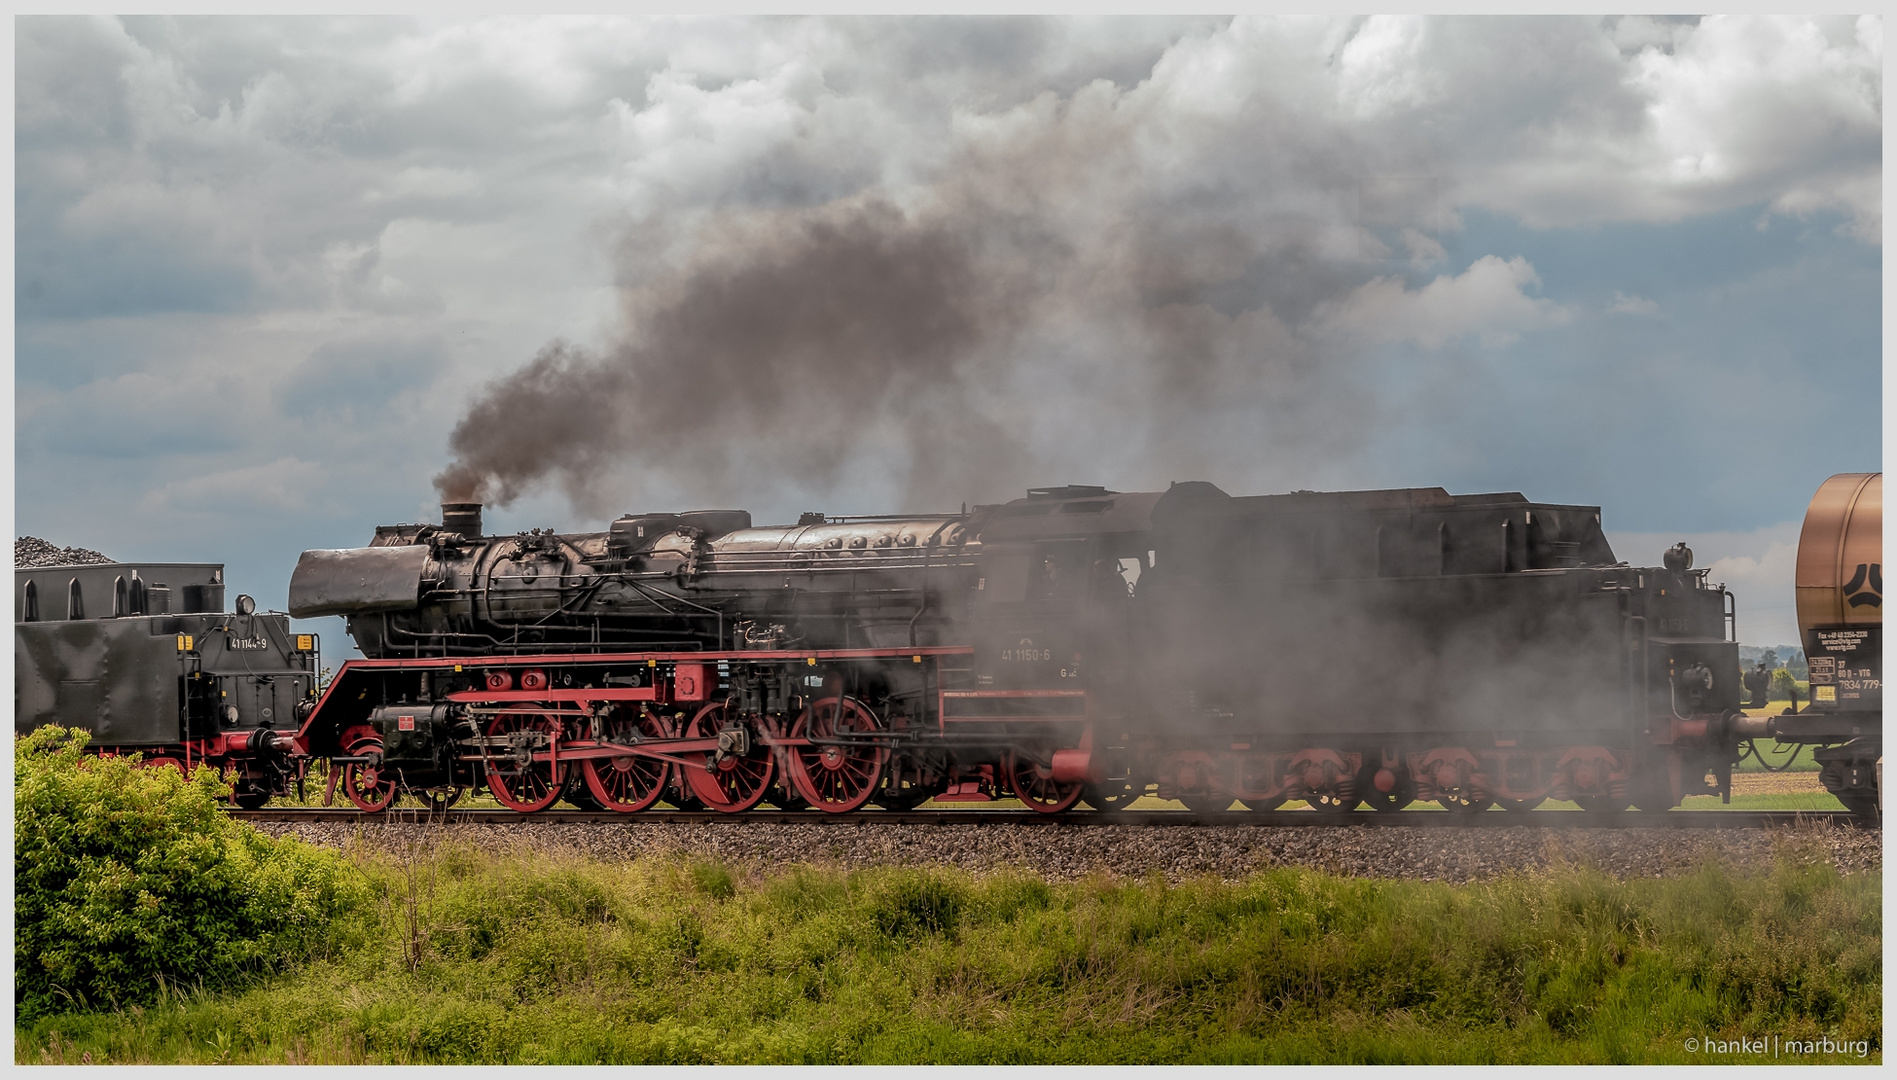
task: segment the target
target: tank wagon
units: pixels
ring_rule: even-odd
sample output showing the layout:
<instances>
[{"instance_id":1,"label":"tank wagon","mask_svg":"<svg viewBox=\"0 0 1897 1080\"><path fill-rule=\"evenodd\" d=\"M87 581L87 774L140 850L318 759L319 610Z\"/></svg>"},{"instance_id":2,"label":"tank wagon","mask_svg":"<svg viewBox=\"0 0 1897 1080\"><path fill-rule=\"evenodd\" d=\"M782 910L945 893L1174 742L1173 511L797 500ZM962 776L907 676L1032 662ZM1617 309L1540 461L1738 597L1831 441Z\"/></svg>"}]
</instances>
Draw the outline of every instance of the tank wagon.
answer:
<instances>
[{"instance_id":1,"label":"tank wagon","mask_svg":"<svg viewBox=\"0 0 1897 1080\"><path fill-rule=\"evenodd\" d=\"M332 782L363 811L383 810L405 792L438 807L477 787L521 812L569 802L630 813L662 802L736 812L767 803L835 811L1015 797L1036 810L1118 809L1149 790L1202 809L1267 808L1298 798L1327 813L1432 800L1461 812L1565 798L1599 810L1671 808L1685 795L1727 792L1743 728L1732 600L1679 545L1651 568L1618 561L1601 531L1599 508L1531 502L1517 492L1453 496L1439 488L1236 497L1194 481L1151 493L1067 485L959 514L837 518L807 513L796 525L754 526L744 511L627 514L601 533L484 535L477 504L445 504L442 523L382 527L366 548L304 552L290 583L292 616L342 615L365 658L345 663L294 735L295 754L333 759Z\"/></svg>"},{"instance_id":2,"label":"tank wagon","mask_svg":"<svg viewBox=\"0 0 1897 1080\"><path fill-rule=\"evenodd\" d=\"M1878 815L1881 807L1881 472L1834 475L1823 483L1813 497L1800 536L1795 572L1797 613L1809 669L1811 700L1804 710L1771 719L1768 728L1779 744L1814 745L1823 785L1847 807L1863 815Z\"/></svg>"},{"instance_id":3,"label":"tank wagon","mask_svg":"<svg viewBox=\"0 0 1897 1080\"><path fill-rule=\"evenodd\" d=\"M141 753L147 765L175 767L187 773L202 764L228 771L235 779L233 798L241 806L257 806L287 789L307 763L292 757L294 734L315 703L320 654L316 635L292 633L287 614L256 612L253 598L241 594L226 613L223 565L207 563L106 563L16 568L16 733L23 734L51 722L91 731L93 748L106 754Z\"/></svg>"}]
</instances>

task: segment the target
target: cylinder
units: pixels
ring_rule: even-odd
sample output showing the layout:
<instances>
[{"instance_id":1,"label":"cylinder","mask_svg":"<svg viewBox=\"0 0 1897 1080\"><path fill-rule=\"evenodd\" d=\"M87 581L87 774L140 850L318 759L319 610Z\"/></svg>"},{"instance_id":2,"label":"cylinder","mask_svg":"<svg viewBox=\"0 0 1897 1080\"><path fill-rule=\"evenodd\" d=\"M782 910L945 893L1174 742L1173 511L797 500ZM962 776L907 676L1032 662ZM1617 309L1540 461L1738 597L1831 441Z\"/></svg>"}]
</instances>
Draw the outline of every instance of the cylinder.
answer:
<instances>
[{"instance_id":1,"label":"cylinder","mask_svg":"<svg viewBox=\"0 0 1897 1080\"><path fill-rule=\"evenodd\" d=\"M482 537L482 504L477 502L463 502L449 503L441 503L442 523L444 531L457 533L469 539Z\"/></svg>"}]
</instances>

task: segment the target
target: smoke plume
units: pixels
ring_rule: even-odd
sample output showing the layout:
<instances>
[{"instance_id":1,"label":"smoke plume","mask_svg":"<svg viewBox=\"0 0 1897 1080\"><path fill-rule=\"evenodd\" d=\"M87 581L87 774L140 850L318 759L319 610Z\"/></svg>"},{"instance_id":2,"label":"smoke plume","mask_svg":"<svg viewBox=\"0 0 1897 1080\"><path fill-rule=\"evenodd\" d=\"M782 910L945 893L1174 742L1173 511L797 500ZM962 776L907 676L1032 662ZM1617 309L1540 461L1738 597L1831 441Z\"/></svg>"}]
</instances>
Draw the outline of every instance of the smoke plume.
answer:
<instances>
[{"instance_id":1,"label":"smoke plume","mask_svg":"<svg viewBox=\"0 0 1897 1080\"><path fill-rule=\"evenodd\" d=\"M557 341L479 394L449 438L455 461L435 479L443 499L507 504L539 488L558 487L580 513L597 518L667 500L744 505L845 492L854 509L912 510L1007 498L1032 485L1096 481L1125 489L1198 476L1250 487L1321 485L1377 419L1378 399L1365 388L1361 360L1374 349L1417 339L1435 347L1473 331L1510 333L1560 318L1531 296L1533 268L1495 260L1413 289L1405 281L1438 260L1433 186L1400 188L1420 210L1406 218L1360 198L1376 161L1330 127L1296 120L1261 94L1183 108L1156 74L1131 91L1097 81L1063 99L1050 92L997 116L961 116L919 182L826 180L820 148L792 146L760 166L805 178L712 206L645 212L626 227L617 258L623 329L600 346ZM849 193L813 200L808 191L826 186Z\"/></svg>"}]
</instances>

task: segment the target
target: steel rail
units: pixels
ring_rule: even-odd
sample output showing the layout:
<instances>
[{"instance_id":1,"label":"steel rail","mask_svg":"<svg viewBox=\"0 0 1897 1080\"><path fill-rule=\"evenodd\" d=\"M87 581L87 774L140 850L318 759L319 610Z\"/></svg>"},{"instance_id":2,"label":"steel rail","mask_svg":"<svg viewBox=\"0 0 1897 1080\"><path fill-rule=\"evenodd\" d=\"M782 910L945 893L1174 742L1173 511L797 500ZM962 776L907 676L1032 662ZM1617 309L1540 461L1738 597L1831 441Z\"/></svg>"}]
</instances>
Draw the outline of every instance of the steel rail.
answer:
<instances>
[{"instance_id":1,"label":"steel rail","mask_svg":"<svg viewBox=\"0 0 1897 1080\"><path fill-rule=\"evenodd\" d=\"M712 811L648 810L636 813L554 810L525 814L506 809L473 808L432 811L417 807L397 807L370 815L351 808L284 807L229 811L232 818L256 822L345 822L403 824L450 824L621 823L633 825L727 823L810 824L842 826L928 825L933 826L1005 825L1081 826L1187 826L1501 828L1768 828L1827 822L1876 829L1880 824L1845 811L1674 810L1657 814L1639 812L1599 813L1554 810L1513 813L1497 810L1471 815L1425 810L1392 813L1361 810L1341 816L1307 810L1196 812L1179 810L1071 811L1055 814L1008 810L862 810L840 815L818 811L757 809L731 814Z\"/></svg>"}]
</instances>

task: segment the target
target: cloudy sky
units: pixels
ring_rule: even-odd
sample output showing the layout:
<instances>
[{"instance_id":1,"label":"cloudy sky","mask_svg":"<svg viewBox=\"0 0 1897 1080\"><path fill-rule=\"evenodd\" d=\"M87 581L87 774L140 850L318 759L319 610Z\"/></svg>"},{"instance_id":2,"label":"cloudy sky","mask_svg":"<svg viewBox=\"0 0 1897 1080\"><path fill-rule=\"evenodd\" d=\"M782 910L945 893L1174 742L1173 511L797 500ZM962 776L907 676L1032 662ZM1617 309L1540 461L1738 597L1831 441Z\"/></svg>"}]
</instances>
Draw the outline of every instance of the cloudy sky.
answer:
<instances>
[{"instance_id":1,"label":"cloudy sky","mask_svg":"<svg viewBox=\"0 0 1897 1080\"><path fill-rule=\"evenodd\" d=\"M1068 481L1136 490L1199 477L1235 492L1434 485L1601 506L1621 557L1646 564L1683 537L1738 591L1744 641L1794 641L1790 584L1798 521L1820 480L1880 466L1881 21L1600 19L566 20L20 18L16 23L16 531L132 559L222 560L235 586L279 606L299 550L363 544L376 523L433 519L440 492L485 497L492 529L593 528L624 510L749 507L759 519L952 508Z\"/></svg>"}]
</instances>

